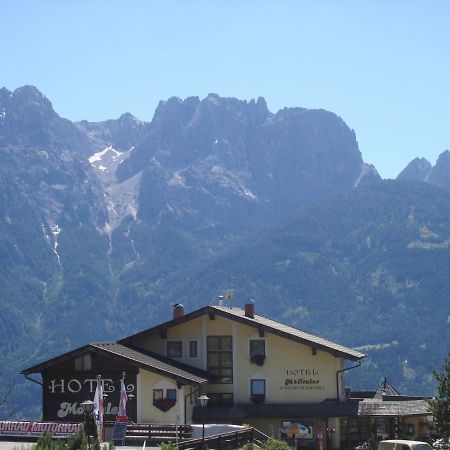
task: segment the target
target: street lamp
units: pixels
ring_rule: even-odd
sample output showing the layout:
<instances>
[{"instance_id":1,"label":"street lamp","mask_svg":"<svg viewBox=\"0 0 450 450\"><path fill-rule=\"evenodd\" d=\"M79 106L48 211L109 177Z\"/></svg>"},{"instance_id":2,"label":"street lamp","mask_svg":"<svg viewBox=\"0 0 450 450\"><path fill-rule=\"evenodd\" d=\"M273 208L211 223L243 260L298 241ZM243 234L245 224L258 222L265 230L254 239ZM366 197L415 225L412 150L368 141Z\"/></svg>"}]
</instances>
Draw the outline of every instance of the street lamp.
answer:
<instances>
[{"instance_id":1,"label":"street lamp","mask_svg":"<svg viewBox=\"0 0 450 450\"><path fill-rule=\"evenodd\" d=\"M205 446L205 419L203 411L202 412L202 447L204 450ZM206 407L209 400L209 397L208 397L204 394L198 398L203 409Z\"/></svg>"},{"instance_id":2,"label":"street lamp","mask_svg":"<svg viewBox=\"0 0 450 450\"><path fill-rule=\"evenodd\" d=\"M92 415L94 408L94 402L90 400L86 400L81 403L81 405L83 408L85 415L85 424L84 429L87 436L89 448L90 448L90 437L93 433L92 432L93 424Z\"/></svg>"}]
</instances>

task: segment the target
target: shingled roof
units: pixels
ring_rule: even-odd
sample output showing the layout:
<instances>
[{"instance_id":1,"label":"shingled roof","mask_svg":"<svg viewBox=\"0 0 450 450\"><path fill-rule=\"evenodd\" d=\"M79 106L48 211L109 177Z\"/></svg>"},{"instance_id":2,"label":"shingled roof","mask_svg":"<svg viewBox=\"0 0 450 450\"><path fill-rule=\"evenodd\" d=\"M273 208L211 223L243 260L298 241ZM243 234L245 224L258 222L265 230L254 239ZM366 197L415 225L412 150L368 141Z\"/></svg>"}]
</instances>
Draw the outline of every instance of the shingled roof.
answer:
<instances>
[{"instance_id":1,"label":"shingled roof","mask_svg":"<svg viewBox=\"0 0 450 450\"><path fill-rule=\"evenodd\" d=\"M154 372L159 373L184 383L194 383L199 384L206 383L210 377L207 372L201 370L149 352L134 349L115 342L108 342L106 343L92 343L23 370L22 373L26 375L34 373L38 373L54 365L88 352L92 352L104 356L125 360L130 364Z\"/></svg>"},{"instance_id":2,"label":"shingled roof","mask_svg":"<svg viewBox=\"0 0 450 450\"><path fill-rule=\"evenodd\" d=\"M208 407L207 409L200 407L194 408L193 420L220 420L243 419L250 417L277 417L284 418L288 417L297 418L322 417L351 417L364 416L379 417L418 416L429 415L430 413L427 401L423 400L402 401L352 400L343 401L333 400L327 400L318 404L242 404L233 406L228 408L220 407Z\"/></svg>"},{"instance_id":3,"label":"shingled roof","mask_svg":"<svg viewBox=\"0 0 450 450\"><path fill-rule=\"evenodd\" d=\"M312 347L353 361L357 361L367 356L360 352L332 342L278 322L255 314L254 317L247 317L243 309L220 306L207 306L172 320L123 339L117 342L127 345L131 344L142 338L165 330L206 314L212 316L216 314L223 317L240 322L258 329L264 330L283 337Z\"/></svg>"},{"instance_id":4,"label":"shingled roof","mask_svg":"<svg viewBox=\"0 0 450 450\"><path fill-rule=\"evenodd\" d=\"M358 415L363 416L393 416L391 417L400 416L404 416L427 415L431 414L428 402L424 399L419 400L390 401L372 400L367 400L359 402L359 408Z\"/></svg>"}]
</instances>

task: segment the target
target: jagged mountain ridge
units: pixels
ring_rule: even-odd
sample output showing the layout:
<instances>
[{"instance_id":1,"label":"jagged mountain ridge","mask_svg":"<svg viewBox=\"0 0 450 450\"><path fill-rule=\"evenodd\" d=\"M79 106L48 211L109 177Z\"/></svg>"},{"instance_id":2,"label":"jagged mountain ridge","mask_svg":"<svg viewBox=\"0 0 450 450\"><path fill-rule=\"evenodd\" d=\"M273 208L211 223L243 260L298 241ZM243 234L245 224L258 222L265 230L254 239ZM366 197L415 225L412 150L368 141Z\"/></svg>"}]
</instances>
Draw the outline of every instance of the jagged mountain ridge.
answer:
<instances>
[{"instance_id":1,"label":"jagged mountain ridge","mask_svg":"<svg viewBox=\"0 0 450 450\"><path fill-rule=\"evenodd\" d=\"M204 228L217 225L203 220L208 214L203 205L210 206L212 198L222 213L221 221L236 221L229 207L234 209L240 227L247 220L252 228L256 221L264 225L271 224L288 214L298 206L335 190L352 187L362 172L363 163L354 134L337 115L321 110L308 110L301 108L286 108L275 114L270 113L263 98L246 102L210 94L203 100L193 97L184 100L173 98L159 104L146 136L135 148L131 155L117 170L118 179L123 180L143 170L141 215L149 219L160 219L165 215L177 215L180 221L184 216L191 226ZM147 190L164 189L164 197L167 201L166 208L148 202Z\"/></svg>"},{"instance_id":2,"label":"jagged mountain ridge","mask_svg":"<svg viewBox=\"0 0 450 450\"><path fill-rule=\"evenodd\" d=\"M441 187L448 188L450 187L450 154L449 150L446 150L440 154L434 166L424 158L416 158L408 164L402 172L398 175L397 179L402 180L410 180L427 182Z\"/></svg>"}]
</instances>

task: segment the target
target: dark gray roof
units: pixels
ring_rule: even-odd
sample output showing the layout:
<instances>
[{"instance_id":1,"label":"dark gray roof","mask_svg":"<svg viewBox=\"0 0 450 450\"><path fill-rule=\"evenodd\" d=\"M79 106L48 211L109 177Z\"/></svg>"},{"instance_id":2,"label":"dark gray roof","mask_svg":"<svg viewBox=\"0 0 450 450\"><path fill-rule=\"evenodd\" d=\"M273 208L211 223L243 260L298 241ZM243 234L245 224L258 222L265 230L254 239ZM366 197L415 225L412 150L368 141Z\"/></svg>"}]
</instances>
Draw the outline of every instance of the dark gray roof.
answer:
<instances>
[{"instance_id":1,"label":"dark gray roof","mask_svg":"<svg viewBox=\"0 0 450 450\"><path fill-rule=\"evenodd\" d=\"M363 353L332 342L297 329L264 317L256 315L252 318L246 316L243 309L220 306L208 306L141 332L118 341L120 343L129 345L144 337L166 330L172 327L188 321L205 314L213 315L215 314L244 323L250 326L276 334L285 338L297 341L310 346L315 349L319 349L337 356L343 357L350 360L357 361L365 357Z\"/></svg>"},{"instance_id":2,"label":"dark gray roof","mask_svg":"<svg viewBox=\"0 0 450 450\"><path fill-rule=\"evenodd\" d=\"M428 402L424 399L419 400L392 401L370 400L361 401L359 405L358 415L363 416L403 416L426 415L431 414Z\"/></svg>"},{"instance_id":3,"label":"dark gray roof","mask_svg":"<svg viewBox=\"0 0 450 450\"><path fill-rule=\"evenodd\" d=\"M197 383L204 383L208 381L208 374L202 370L180 363L168 358L148 352L145 352L121 345L117 343L101 343L97 344L90 344L93 346L107 351L111 353L127 359L131 362L139 363L141 365L145 368L152 369L156 369L168 375L172 375L179 378L184 378L187 380Z\"/></svg>"},{"instance_id":4,"label":"dark gray roof","mask_svg":"<svg viewBox=\"0 0 450 450\"><path fill-rule=\"evenodd\" d=\"M377 416L403 416L426 415L430 414L429 408L426 400L398 401L387 401L367 400L363 401L350 399L346 401L328 400L318 404L245 404L237 405L228 408L224 407L195 407L193 414L193 420L205 420L209 421L222 420L243 419L251 417L277 417L286 419L291 418L336 417Z\"/></svg>"},{"instance_id":5,"label":"dark gray roof","mask_svg":"<svg viewBox=\"0 0 450 450\"><path fill-rule=\"evenodd\" d=\"M29 368L23 370L22 373L26 375L33 373L38 373L54 365L85 353L92 352L105 356L116 358L125 359L129 364L146 369L150 371L160 373L184 383L206 383L209 377L207 373L199 369L191 367L152 353L139 351L114 342L106 343L92 343L46 361Z\"/></svg>"},{"instance_id":6,"label":"dark gray roof","mask_svg":"<svg viewBox=\"0 0 450 450\"><path fill-rule=\"evenodd\" d=\"M260 326L271 331L289 338L293 338L302 342L323 350L326 351L339 354L353 360L358 360L364 358L366 355L360 352L335 343L281 323L255 314L253 318L247 317L243 309L215 306L209 307L219 311L223 314L240 319L248 324L255 326Z\"/></svg>"}]
</instances>

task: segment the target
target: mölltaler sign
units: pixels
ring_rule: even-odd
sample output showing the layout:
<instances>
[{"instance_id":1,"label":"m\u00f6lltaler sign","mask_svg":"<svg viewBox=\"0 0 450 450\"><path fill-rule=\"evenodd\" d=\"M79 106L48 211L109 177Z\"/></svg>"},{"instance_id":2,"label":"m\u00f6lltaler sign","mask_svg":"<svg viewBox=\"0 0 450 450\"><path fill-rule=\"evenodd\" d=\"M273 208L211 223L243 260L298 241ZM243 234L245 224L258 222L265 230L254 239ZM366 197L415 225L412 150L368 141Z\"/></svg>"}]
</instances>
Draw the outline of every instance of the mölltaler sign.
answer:
<instances>
[{"instance_id":1,"label":"m\u00f6lltaler sign","mask_svg":"<svg viewBox=\"0 0 450 450\"><path fill-rule=\"evenodd\" d=\"M297 369L286 369L284 376L284 382L282 386L280 386L280 390L322 390L326 388L323 385L319 376L319 371L315 369L295 368Z\"/></svg>"}]
</instances>

